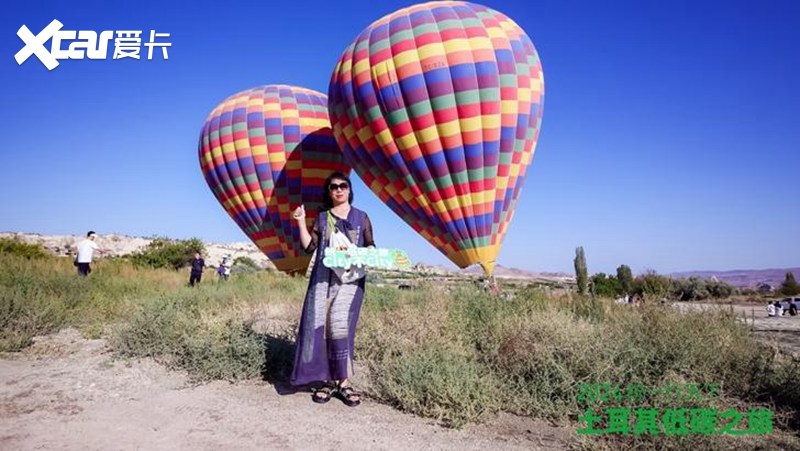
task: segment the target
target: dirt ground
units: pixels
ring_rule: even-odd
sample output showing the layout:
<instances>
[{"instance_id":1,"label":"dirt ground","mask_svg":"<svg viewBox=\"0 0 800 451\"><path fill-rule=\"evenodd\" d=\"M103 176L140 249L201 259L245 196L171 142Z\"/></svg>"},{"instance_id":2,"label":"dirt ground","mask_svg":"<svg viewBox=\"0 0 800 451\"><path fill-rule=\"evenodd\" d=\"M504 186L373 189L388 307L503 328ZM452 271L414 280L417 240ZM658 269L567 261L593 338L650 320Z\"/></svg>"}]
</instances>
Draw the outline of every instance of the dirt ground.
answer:
<instances>
[{"instance_id":1,"label":"dirt ground","mask_svg":"<svg viewBox=\"0 0 800 451\"><path fill-rule=\"evenodd\" d=\"M0 361L0 449L5 450L134 450L188 449L197 450L240 449L444 449L473 450L498 448L514 450L564 450L576 437L573 428L553 426L544 422L504 414L489 419L485 424L470 426L462 430L445 429L432 421L406 414L368 399L356 408L350 408L335 399L324 405L313 404L308 393L281 395L271 384L257 381L233 384L221 382L193 386L182 373L170 371L150 360L125 361L114 358L104 340L85 340L76 330L66 330L57 334L38 338L35 344L19 353L5 355Z\"/></svg>"}]
</instances>

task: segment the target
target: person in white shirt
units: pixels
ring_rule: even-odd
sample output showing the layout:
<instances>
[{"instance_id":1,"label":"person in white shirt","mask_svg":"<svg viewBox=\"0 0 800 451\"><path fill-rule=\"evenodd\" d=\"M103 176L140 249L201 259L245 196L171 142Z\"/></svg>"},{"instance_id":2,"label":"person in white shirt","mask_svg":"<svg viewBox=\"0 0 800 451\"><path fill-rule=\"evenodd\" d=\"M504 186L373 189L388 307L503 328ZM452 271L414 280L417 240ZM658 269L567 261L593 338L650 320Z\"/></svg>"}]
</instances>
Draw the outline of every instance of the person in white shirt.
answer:
<instances>
[{"instance_id":1,"label":"person in white shirt","mask_svg":"<svg viewBox=\"0 0 800 451\"><path fill-rule=\"evenodd\" d=\"M231 269L233 265L233 261L232 260L231 255L225 255L219 267L217 272L221 281L227 281L231 273Z\"/></svg>"},{"instance_id":2,"label":"person in white shirt","mask_svg":"<svg viewBox=\"0 0 800 451\"><path fill-rule=\"evenodd\" d=\"M101 253L98 246L95 241L97 234L93 231L89 231L86 238L77 245L77 253L75 261L77 267L78 275L84 277L88 275L91 271L91 263L95 252Z\"/></svg>"},{"instance_id":3,"label":"person in white shirt","mask_svg":"<svg viewBox=\"0 0 800 451\"><path fill-rule=\"evenodd\" d=\"M768 303L768 305L766 307L767 312L769 317L774 317L776 314L775 306L771 303Z\"/></svg>"}]
</instances>

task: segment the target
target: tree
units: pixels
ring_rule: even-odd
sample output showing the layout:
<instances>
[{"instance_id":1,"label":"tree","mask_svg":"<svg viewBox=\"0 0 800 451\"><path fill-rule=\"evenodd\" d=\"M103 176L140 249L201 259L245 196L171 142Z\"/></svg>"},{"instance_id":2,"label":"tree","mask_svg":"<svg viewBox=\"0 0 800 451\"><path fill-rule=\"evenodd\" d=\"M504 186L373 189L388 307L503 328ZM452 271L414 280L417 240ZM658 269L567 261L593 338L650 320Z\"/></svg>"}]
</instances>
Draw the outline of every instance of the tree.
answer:
<instances>
[{"instance_id":1,"label":"tree","mask_svg":"<svg viewBox=\"0 0 800 451\"><path fill-rule=\"evenodd\" d=\"M696 276L692 276L687 279L681 279L673 281L673 296L681 301L704 300L710 297L710 293L707 284L706 280Z\"/></svg>"},{"instance_id":2,"label":"tree","mask_svg":"<svg viewBox=\"0 0 800 451\"><path fill-rule=\"evenodd\" d=\"M796 281L793 272L787 272L785 276L785 280L781 285L780 291L783 295L792 296L800 294L800 286Z\"/></svg>"},{"instance_id":3,"label":"tree","mask_svg":"<svg viewBox=\"0 0 800 451\"><path fill-rule=\"evenodd\" d=\"M619 266L616 270L617 275L616 277L619 283L624 294L630 294L632 291L634 278L630 267L624 264Z\"/></svg>"},{"instance_id":4,"label":"tree","mask_svg":"<svg viewBox=\"0 0 800 451\"><path fill-rule=\"evenodd\" d=\"M656 272L652 270L648 270L643 274L637 277L634 282L634 293L654 299L660 300L665 298L669 295L672 282L669 278L660 275Z\"/></svg>"},{"instance_id":5,"label":"tree","mask_svg":"<svg viewBox=\"0 0 800 451\"><path fill-rule=\"evenodd\" d=\"M707 281L707 287L710 294L713 298L727 298L731 296L737 292L736 288L724 282L716 280Z\"/></svg>"},{"instance_id":6,"label":"tree","mask_svg":"<svg viewBox=\"0 0 800 451\"><path fill-rule=\"evenodd\" d=\"M586 295L588 291L588 272L583 247L578 247L576 250L576 255L574 261L576 280L579 294Z\"/></svg>"},{"instance_id":7,"label":"tree","mask_svg":"<svg viewBox=\"0 0 800 451\"><path fill-rule=\"evenodd\" d=\"M620 283L616 277L602 273L598 273L593 275L591 280L592 284L592 290L595 295L602 298L614 298L621 294L622 292Z\"/></svg>"}]
</instances>

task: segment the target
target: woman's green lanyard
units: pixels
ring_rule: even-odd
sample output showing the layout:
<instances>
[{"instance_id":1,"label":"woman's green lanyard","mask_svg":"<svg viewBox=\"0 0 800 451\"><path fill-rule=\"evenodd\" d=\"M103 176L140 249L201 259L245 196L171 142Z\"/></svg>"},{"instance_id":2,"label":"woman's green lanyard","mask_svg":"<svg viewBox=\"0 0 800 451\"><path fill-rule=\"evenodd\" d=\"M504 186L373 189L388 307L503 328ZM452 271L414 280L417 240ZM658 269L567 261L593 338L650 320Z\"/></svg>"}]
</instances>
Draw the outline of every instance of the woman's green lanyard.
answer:
<instances>
[{"instance_id":1,"label":"woman's green lanyard","mask_svg":"<svg viewBox=\"0 0 800 451\"><path fill-rule=\"evenodd\" d=\"M327 229L328 229L326 234L329 240L332 234L335 230L336 221L333 216L329 209L326 213L327 213Z\"/></svg>"}]
</instances>

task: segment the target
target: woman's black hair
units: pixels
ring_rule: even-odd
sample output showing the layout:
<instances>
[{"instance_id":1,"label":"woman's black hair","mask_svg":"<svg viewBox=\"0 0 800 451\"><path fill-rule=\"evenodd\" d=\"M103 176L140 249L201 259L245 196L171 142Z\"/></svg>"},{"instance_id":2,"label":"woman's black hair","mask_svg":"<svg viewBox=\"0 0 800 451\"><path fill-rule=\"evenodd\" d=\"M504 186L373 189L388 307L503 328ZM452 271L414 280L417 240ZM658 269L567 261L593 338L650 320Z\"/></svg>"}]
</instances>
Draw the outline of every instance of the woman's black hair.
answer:
<instances>
[{"instance_id":1,"label":"woman's black hair","mask_svg":"<svg viewBox=\"0 0 800 451\"><path fill-rule=\"evenodd\" d=\"M353 189L351 181L348 176L341 172L334 172L326 178L323 187L323 209L326 210L333 208L333 201L330 195L329 187L331 183L334 179L338 179L346 181L350 188L349 193L348 202L352 205L354 198Z\"/></svg>"}]
</instances>

